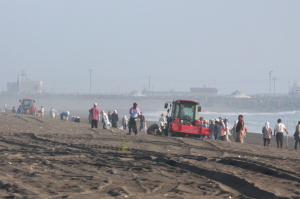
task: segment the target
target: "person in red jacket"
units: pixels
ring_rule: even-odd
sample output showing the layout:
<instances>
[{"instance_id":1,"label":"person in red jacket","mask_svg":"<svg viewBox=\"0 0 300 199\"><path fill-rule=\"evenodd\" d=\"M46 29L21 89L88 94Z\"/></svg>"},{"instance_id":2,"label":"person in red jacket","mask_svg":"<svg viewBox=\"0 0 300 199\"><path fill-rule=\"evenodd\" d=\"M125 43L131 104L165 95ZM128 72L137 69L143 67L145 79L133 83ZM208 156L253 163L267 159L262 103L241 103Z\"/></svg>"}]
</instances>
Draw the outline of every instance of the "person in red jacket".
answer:
<instances>
[{"instance_id":1,"label":"person in red jacket","mask_svg":"<svg viewBox=\"0 0 300 199\"><path fill-rule=\"evenodd\" d=\"M100 112L98 108L97 107L97 103L94 103L94 107L90 109L91 117L92 117L91 120L91 128L98 128L98 121L100 117Z\"/></svg>"}]
</instances>

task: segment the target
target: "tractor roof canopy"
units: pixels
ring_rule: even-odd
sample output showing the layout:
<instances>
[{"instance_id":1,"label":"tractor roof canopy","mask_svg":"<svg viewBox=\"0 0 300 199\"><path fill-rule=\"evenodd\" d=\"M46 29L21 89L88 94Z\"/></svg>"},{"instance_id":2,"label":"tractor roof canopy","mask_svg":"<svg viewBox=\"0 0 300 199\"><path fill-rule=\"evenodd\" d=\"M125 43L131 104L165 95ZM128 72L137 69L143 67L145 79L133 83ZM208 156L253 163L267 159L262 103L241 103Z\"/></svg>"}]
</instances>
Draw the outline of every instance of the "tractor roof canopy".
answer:
<instances>
[{"instance_id":1,"label":"tractor roof canopy","mask_svg":"<svg viewBox=\"0 0 300 199\"><path fill-rule=\"evenodd\" d=\"M26 100L30 101L34 101L34 99L30 98L21 99L24 101Z\"/></svg>"},{"instance_id":2,"label":"tractor roof canopy","mask_svg":"<svg viewBox=\"0 0 300 199\"><path fill-rule=\"evenodd\" d=\"M192 100L177 100L172 102L175 103L186 102L191 103L198 104L200 103Z\"/></svg>"}]
</instances>

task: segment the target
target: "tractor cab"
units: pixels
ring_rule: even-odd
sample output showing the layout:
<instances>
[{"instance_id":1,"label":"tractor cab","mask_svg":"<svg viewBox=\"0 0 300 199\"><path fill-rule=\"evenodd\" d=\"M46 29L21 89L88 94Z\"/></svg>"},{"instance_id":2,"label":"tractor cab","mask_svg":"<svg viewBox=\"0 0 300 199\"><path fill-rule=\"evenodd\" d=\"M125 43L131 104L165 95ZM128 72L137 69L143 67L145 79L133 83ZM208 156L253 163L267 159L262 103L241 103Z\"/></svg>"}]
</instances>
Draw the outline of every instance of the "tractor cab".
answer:
<instances>
[{"instance_id":1,"label":"tractor cab","mask_svg":"<svg viewBox=\"0 0 300 199\"><path fill-rule=\"evenodd\" d=\"M178 133L191 134L205 135L209 135L206 128L201 126L201 122L198 118L198 111L199 113L201 111L201 107L198 102L190 100L175 100L177 101L170 102L166 102L165 104L165 108L170 108L166 111L168 112L167 118L168 124L168 132L174 134Z\"/></svg>"},{"instance_id":2,"label":"tractor cab","mask_svg":"<svg viewBox=\"0 0 300 199\"><path fill-rule=\"evenodd\" d=\"M195 125L198 121L197 120L198 116L198 112L201 111L201 107L200 107L198 102L194 101L186 100L176 100L178 101L173 101L171 105L170 103L171 112L171 114L169 108L168 110L168 119L169 119L176 123L187 124L189 124L190 123ZM168 103L166 103L164 108L168 108Z\"/></svg>"}]
</instances>

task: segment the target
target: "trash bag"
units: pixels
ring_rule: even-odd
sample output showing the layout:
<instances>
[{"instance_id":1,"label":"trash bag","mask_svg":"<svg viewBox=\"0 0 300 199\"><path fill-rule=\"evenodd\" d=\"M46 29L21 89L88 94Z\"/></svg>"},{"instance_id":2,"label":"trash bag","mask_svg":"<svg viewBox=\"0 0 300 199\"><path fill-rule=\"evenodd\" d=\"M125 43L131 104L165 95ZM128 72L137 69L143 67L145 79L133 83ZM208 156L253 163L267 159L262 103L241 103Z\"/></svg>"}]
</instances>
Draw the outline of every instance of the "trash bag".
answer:
<instances>
[{"instance_id":1,"label":"trash bag","mask_svg":"<svg viewBox=\"0 0 300 199\"><path fill-rule=\"evenodd\" d=\"M147 124L145 123L143 130L145 133L147 130Z\"/></svg>"}]
</instances>

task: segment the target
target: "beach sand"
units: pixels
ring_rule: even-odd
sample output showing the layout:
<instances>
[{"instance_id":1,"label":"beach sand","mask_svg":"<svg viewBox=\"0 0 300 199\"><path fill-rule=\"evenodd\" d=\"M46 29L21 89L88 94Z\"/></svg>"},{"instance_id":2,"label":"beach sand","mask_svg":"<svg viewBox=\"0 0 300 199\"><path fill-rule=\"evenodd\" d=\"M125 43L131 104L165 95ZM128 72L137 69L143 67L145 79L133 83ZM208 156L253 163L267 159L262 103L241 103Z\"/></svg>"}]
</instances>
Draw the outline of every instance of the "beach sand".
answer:
<instances>
[{"instance_id":1,"label":"beach sand","mask_svg":"<svg viewBox=\"0 0 300 199\"><path fill-rule=\"evenodd\" d=\"M272 138L272 147L263 147L262 134L247 134L246 144L232 142L216 141L207 139L153 136L142 134L128 136L126 132L118 129L102 130L102 128L91 129L89 124L83 123L63 122L58 119L42 118L26 115L19 115L8 113L1 113L0 153L0 198L7 198L299 198L300 178L299 174L300 152L292 148L293 137L289 137L289 147L281 149L274 148L276 139ZM122 141L132 150L122 151L118 150Z\"/></svg>"}]
</instances>

